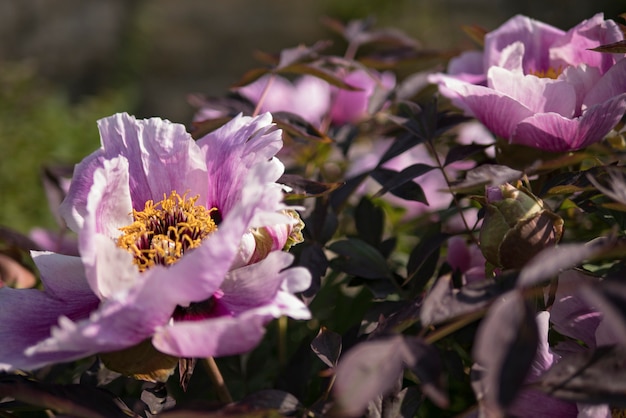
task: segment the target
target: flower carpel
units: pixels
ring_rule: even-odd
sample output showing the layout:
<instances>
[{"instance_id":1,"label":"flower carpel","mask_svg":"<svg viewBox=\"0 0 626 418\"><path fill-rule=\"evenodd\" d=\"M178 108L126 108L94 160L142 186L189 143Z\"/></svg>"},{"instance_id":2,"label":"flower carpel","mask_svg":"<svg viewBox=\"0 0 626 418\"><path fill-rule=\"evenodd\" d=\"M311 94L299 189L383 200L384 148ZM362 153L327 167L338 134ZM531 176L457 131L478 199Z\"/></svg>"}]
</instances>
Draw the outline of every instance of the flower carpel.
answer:
<instances>
[{"instance_id":1,"label":"flower carpel","mask_svg":"<svg viewBox=\"0 0 626 418\"><path fill-rule=\"evenodd\" d=\"M138 268L142 272L156 264L165 265L170 265L178 261L188 250L198 247L205 238L217 229L216 223L212 217L212 213L217 212L216 207L208 210L203 206L196 204L198 196L187 198L186 194L182 196L173 190L168 198L165 194L163 200L156 203L152 200L147 201L143 211L133 210L133 223L120 229L123 233L117 240L117 245L134 255L134 262Z\"/></svg>"}]
</instances>

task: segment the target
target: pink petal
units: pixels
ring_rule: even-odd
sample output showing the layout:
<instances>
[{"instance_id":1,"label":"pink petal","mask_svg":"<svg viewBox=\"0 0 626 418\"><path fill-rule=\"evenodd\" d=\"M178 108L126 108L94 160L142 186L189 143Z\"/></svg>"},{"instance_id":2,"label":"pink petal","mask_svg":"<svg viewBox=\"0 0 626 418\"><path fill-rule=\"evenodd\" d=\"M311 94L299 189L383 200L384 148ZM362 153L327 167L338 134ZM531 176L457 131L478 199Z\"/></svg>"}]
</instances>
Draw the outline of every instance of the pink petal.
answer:
<instances>
[{"instance_id":1,"label":"pink petal","mask_svg":"<svg viewBox=\"0 0 626 418\"><path fill-rule=\"evenodd\" d=\"M575 112L576 96L575 89L570 85L563 81L537 77L532 75L525 76L517 73L511 72L499 67L491 67L488 72L489 85L500 94L506 95L519 102L532 111L538 113L554 112L566 117L573 117Z\"/></svg>"},{"instance_id":2,"label":"pink petal","mask_svg":"<svg viewBox=\"0 0 626 418\"><path fill-rule=\"evenodd\" d=\"M615 62L615 58L611 54L599 53L589 49L623 40L623 35L618 25L613 20L604 20L603 13L598 13L590 19L583 21L570 30L550 47L550 57L553 68L572 66L576 66L583 63L596 68L600 69L601 73L605 73Z\"/></svg>"},{"instance_id":3,"label":"pink petal","mask_svg":"<svg viewBox=\"0 0 626 418\"><path fill-rule=\"evenodd\" d=\"M0 370L34 369L51 363L69 361L90 354L74 348L56 352L26 355L30 348L50 336L51 328L56 325L61 316L76 319L86 318L99 304L99 300L91 291L83 275L82 263L78 257L63 256L50 253L34 253L33 257L39 269L45 274L42 278L46 288L45 292L34 289L19 290L8 288L0 289L0 360Z\"/></svg>"},{"instance_id":4,"label":"pink petal","mask_svg":"<svg viewBox=\"0 0 626 418\"><path fill-rule=\"evenodd\" d=\"M521 15L517 15L506 22L497 29L489 33L485 37L485 69L500 63L500 53L509 45L518 41L523 43L525 52L523 63L524 73L528 73L540 70L547 70L550 66L549 58L547 52L549 47L565 33L561 30L539 21Z\"/></svg>"},{"instance_id":5,"label":"pink petal","mask_svg":"<svg viewBox=\"0 0 626 418\"><path fill-rule=\"evenodd\" d=\"M200 201L204 200L206 187L205 166L201 152L183 125L156 118L138 120L127 114L123 113L102 119L98 123L105 158L111 159L119 155L128 159L130 193L135 210L143 210L146 200L162 200L164 194L168 195L174 190L181 194L189 191L193 195L200 194Z\"/></svg>"},{"instance_id":6,"label":"pink petal","mask_svg":"<svg viewBox=\"0 0 626 418\"><path fill-rule=\"evenodd\" d=\"M583 148L604 138L619 121L626 110L626 93L607 102L592 107L585 112L580 119L568 119L554 113L537 114L520 123L513 136L511 143L526 145L554 152L570 151Z\"/></svg>"},{"instance_id":7,"label":"pink petal","mask_svg":"<svg viewBox=\"0 0 626 418\"><path fill-rule=\"evenodd\" d=\"M607 71L591 89L589 89L583 101L583 106L584 108L605 102L626 92L626 59L622 59Z\"/></svg>"}]
</instances>

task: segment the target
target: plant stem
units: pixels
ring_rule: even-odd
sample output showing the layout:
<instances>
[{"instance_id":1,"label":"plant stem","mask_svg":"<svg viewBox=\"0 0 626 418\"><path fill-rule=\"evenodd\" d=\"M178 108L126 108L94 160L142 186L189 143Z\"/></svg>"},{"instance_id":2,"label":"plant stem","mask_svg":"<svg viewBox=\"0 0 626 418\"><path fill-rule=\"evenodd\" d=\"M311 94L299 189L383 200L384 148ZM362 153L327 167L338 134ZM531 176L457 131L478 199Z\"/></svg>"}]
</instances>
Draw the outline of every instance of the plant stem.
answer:
<instances>
[{"instance_id":1,"label":"plant stem","mask_svg":"<svg viewBox=\"0 0 626 418\"><path fill-rule=\"evenodd\" d=\"M227 387L225 383L221 373L213 357L207 357L204 362L206 366L209 376L212 382L215 387L219 400L225 403L232 403L233 400Z\"/></svg>"}]
</instances>

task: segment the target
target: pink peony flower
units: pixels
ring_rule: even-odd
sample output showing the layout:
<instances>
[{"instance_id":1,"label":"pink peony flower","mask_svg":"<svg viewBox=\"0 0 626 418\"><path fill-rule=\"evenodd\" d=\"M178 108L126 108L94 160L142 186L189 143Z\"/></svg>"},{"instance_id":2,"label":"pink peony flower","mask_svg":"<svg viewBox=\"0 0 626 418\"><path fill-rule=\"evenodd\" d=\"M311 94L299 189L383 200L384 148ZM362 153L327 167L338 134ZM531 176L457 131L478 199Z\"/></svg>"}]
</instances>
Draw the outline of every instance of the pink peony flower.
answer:
<instances>
[{"instance_id":1,"label":"pink peony flower","mask_svg":"<svg viewBox=\"0 0 626 418\"><path fill-rule=\"evenodd\" d=\"M560 152L580 149L603 139L619 121L626 110L626 62L623 55L599 53L588 49L622 40L623 34L615 22L604 19L602 14L598 14L566 32L523 16L516 16L486 35L484 52L468 52L450 62L447 74L432 74L429 81L439 84L439 91L467 114L475 117L496 135L511 143L528 146L551 152Z\"/></svg>"},{"instance_id":2,"label":"pink peony flower","mask_svg":"<svg viewBox=\"0 0 626 418\"><path fill-rule=\"evenodd\" d=\"M224 126L195 142L182 126L158 119L138 120L124 113L98 121L103 146L77 165L69 193L61 208L69 227L78 233L80 258L43 251L33 253L45 290L0 288L0 370L33 369L50 363L68 361L93 354L117 352L150 343L161 353L177 357L223 356L250 351L262 339L265 323L284 314L301 320L311 317L308 309L293 293L307 289L311 275L302 267L289 268L294 258L282 248L297 240L300 222L282 202L282 186L276 183L285 168L274 156L281 146L281 133L271 123L270 113L253 118L238 116Z\"/></svg>"},{"instance_id":3,"label":"pink peony flower","mask_svg":"<svg viewBox=\"0 0 626 418\"><path fill-rule=\"evenodd\" d=\"M283 77L275 75L264 97L264 92L271 77L265 75L249 85L237 89L239 93L256 105L262 97L261 112L275 112L284 111L296 114L315 126L319 126L322 118L326 113L330 105L330 85L325 81L319 78L307 75L301 77L292 82Z\"/></svg>"},{"instance_id":4,"label":"pink peony flower","mask_svg":"<svg viewBox=\"0 0 626 418\"><path fill-rule=\"evenodd\" d=\"M368 114L368 105L370 99L377 89L388 91L394 88L396 80L393 73L387 72L379 74L371 71L367 72L364 70L356 70L346 75L343 80L350 85L362 89L357 91L346 90L346 89L333 88L333 97L332 106L330 112L332 122L336 124L355 123L357 122Z\"/></svg>"}]
</instances>

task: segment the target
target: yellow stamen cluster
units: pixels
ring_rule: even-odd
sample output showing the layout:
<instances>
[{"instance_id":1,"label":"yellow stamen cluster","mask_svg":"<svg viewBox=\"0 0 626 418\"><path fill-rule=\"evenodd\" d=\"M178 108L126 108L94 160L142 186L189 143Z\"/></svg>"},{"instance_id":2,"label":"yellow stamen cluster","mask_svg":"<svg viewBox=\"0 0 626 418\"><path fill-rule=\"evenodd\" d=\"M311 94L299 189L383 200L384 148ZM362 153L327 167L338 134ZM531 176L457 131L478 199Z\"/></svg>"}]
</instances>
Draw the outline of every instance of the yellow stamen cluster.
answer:
<instances>
[{"instance_id":1,"label":"yellow stamen cluster","mask_svg":"<svg viewBox=\"0 0 626 418\"><path fill-rule=\"evenodd\" d=\"M556 69L551 67L546 70L541 70L531 71L530 74L534 75L540 78L544 78L557 79L564 69L560 66Z\"/></svg>"},{"instance_id":2,"label":"yellow stamen cluster","mask_svg":"<svg viewBox=\"0 0 626 418\"><path fill-rule=\"evenodd\" d=\"M187 199L186 195L181 196L173 190L168 198L164 193L164 199L156 203L152 200L147 201L143 211L132 210L134 223L119 229L124 233L117 239L117 245L133 254L135 263L141 273L156 264L170 265L178 261L184 254L188 250L198 247L203 239L216 230L217 226L210 214L218 209L214 208L208 210L203 206L195 204L199 196Z\"/></svg>"}]
</instances>

